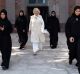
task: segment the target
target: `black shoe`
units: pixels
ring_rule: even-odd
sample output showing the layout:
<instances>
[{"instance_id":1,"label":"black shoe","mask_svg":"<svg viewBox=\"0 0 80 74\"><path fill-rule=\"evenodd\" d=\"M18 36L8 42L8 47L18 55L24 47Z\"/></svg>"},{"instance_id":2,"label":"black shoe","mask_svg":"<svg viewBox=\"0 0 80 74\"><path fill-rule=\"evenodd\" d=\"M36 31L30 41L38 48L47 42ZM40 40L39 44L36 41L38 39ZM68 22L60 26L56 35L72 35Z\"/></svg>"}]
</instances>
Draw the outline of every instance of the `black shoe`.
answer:
<instances>
[{"instance_id":1,"label":"black shoe","mask_svg":"<svg viewBox=\"0 0 80 74\"><path fill-rule=\"evenodd\" d=\"M19 39L18 41L20 43L21 43Z\"/></svg>"},{"instance_id":2,"label":"black shoe","mask_svg":"<svg viewBox=\"0 0 80 74\"><path fill-rule=\"evenodd\" d=\"M78 63L76 63L77 68L78 67Z\"/></svg>"},{"instance_id":3,"label":"black shoe","mask_svg":"<svg viewBox=\"0 0 80 74\"><path fill-rule=\"evenodd\" d=\"M2 70L8 70L10 68L8 67L2 66Z\"/></svg>"},{"instance_id":4,"label":"black shoe","mask_svg":"<svg viewBox=\"0 0 80 74\"><path fill-rule=\"evenodd\" d=\"M50 45L51 48L54 49L56 48L56 46Z\"/></svg>"},{"instance_id":5,"label":"black shoe","mask_svg":"<svg viewBox=\"0 0 80 74\"><path fill-rule=\"evenodd\" d=\"M34 56L38 55L36 54L38 53L33 53Z\"/></svg>"},{"instance_id":6,"label":"black shoe","mask_svg":"<svg viewBox=\"0 0 80 74\"><path fill-rule=\"evenodd\" d=\"M19 49L24 49L24 47L20 47Z\"/></svg>"},{"instance_id":7,"label":"black shoe","mask_svg":"<svg viewBox=\"0 0 80 74\"><path fill-rule=\"evenodd\" d=\"M71 65L72 64L72 60L70 58L69 60L69 64Z\"/></svg>"},{"instance_id":8,"label":"black shoe","mask_svg":"<svg viewBox=\"0 0 80 74\"><path fill-rule=\"evenodd\" d=\"M5 66L4 65L2 61L1 66Z\"/></svg>"},{"instance_id":9,"label":"black shoe","mask_svg":"<svg viewBox=\"0 0 80 74\"><path fill-rule=\"evenodd\" d=\"M80 74L80 68L78 68L78 70L79 74Z\"/></svg>"}]
</instances>

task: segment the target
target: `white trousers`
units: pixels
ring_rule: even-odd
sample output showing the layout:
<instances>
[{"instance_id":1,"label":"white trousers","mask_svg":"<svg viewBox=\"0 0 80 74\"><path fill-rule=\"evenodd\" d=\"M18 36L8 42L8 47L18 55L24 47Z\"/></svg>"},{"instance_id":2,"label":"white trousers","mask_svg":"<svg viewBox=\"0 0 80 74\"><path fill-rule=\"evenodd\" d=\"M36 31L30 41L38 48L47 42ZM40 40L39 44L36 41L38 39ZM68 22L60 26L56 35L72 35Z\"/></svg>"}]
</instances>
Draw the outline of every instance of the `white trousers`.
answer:
<instances>
[{"instance_id":1,"label":"white trousers","mask_svg":"<svg viewBox=\"0 0 80 74\"><path fill-rule=\"evenodd\" d=\"M42 51L42 43L32 43L33 49L33 51L34 53L40 50L41 49Z\"/></svg>"}]
</instances>

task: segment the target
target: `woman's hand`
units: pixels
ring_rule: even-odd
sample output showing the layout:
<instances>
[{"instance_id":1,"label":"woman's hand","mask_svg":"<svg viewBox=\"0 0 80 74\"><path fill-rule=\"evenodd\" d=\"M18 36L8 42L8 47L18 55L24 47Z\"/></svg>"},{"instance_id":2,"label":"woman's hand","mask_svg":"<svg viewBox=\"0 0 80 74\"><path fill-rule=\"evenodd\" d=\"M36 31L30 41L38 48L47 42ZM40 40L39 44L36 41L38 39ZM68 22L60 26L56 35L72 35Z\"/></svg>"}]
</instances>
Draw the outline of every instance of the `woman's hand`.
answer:
<instances>
[{"instance_id":1,"label":"woman's hand","mask_svg":"<svg viewBox=\"0 0 80 74\"><path fill-rule=\"evenodd\" d=\"M13 31L16 32L17 32L17 29L15 27Z\"/></svg>"},{"instance_id":2,"label":"woman's hand","mask_svg":"<svg viewBox=\"0 0 80 74\"><path fill-rule=\"evenodd\" d=\"M70 37L69 39L72 44L74 41L74 37Z\"/></svg>"},{"instance_id":3,"label":"woman's hand","mask_svg":"<svg viewBox=\"0 0 80 74\"><path fill-rule=\"evenodd\" d=\"M24 29L23 32L26 32Z\"/></svg>"},{"instance_id":4,"label":"woman's hand","mask_svg":"<svg viewBox=\"0 0 80 74\"><path fill-rule=\"evenodd\" d=\"M3 31L4 31L4 27L1 27L0 25L0 30Z\"/></svg>"}]
</instances>

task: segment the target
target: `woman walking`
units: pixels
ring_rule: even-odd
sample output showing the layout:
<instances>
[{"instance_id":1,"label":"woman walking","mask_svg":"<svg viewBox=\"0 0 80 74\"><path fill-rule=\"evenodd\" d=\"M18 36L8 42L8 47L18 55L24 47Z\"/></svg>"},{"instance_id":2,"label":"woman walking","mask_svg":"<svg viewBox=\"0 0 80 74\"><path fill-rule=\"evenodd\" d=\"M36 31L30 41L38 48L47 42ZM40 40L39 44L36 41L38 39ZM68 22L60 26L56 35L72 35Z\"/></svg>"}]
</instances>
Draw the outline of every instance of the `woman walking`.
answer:
<instances>
[{"instance_id":1,"label":"woman walking","mask_svg":"<svg viewBox=\"0 0 80 74\"><path fill-rule=\"evenodd\" d=\"M54 11L52 11L51 14L47 19L47 26L46 26L48 31L50 35L50 47L53 49L57 47L58 43L58 32L60 32L60 26L58 18L56 16L56 12Z\"/></svg>"},{"instance_id":2,"label":"woman walking","mask_svg":"<svg viewBox=\"0 0 80 74\"><path fill-rule=\"evenodd\" d=\"M19 38L20 48L18 49L24 49L25 46L28 39L28 22L25 15L24 16L24 11L22 10L20 10L18 18L16 19L15 26L17 30Z\"/></svg>"},{"instance_id":3,"label":"woman walking","mask_svg":"<svg viewBox=\"0 0 80 74\"><path fill-rule=\"evenodd\" d=\"M69 64L72 64L73 59L76 59L77 60L77 64L76 65L78 66L79 74L80 74L80 6L76 6L74 9L74 11L71 17L69 17L65 27L65 30L67 39L67 43L69 51Z\"/></svg>"},{"instance_id":4,"label":"woman walking","mask_svg":"<svg viewBox=\"0 0 80 74\"><path fill-rule=\"evenodd\" d=\"M12 43L10 34L12 31L12 26L10 22L7 17L7 12L4 8L2 11L1 9L0 16L0 48L2 56L2 64L1 65L3 70L7 70L9 67L10 57L11 57Z\"/></svg>"},{"instance_id":5,"label":"woman walking","mask_svg":"<svg viewBox=\"0 0 80 74\"><path fill-rule=\"evenodd\" d=\"M31 31L31 42L32 42L33 50L35 56L37 54L37 51L39 51L40 48L42 49L42 43L45 42L45 37L43 33L44 30L44 22L42 16L40 15L40 10L38 8L35 8L33 9L33 13L34 15L31 16L31 18L30 18L30 26L29 29ZM39 47L41 47L39 48Z\"/></svg>"}]
</instances>

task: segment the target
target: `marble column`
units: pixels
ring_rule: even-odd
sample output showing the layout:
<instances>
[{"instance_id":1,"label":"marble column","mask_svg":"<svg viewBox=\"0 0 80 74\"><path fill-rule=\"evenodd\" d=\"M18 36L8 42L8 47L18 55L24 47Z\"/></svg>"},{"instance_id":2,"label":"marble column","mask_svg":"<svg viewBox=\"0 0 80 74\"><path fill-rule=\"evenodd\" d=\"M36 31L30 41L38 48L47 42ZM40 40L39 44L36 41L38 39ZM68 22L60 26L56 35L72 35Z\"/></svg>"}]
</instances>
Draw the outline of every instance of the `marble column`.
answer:
<instances>
[{"instance_id":1,"label":"marble column","mask_svg":"<svg viewBox=\"0 0 80 74\"><path fill-rule=\"evenodd\" d=\"M80 0L76 0L76 5L79 5L80 7Z\"/></svg>"},{"instance_id":2,"label":"marble column","mask_svg":"<svg viewBox=\"0 0 80 74\"><path fill-rule=\"evenodd\" d=\"M59 6L58 2L55 1L57 0L48 0L49 12L54 11L52 10L56 11L57 17L59 17Z\"/></svg>"},{"instance_id":3,"label":"marble column","mask_svg":"<svg viewBox=\"0 0 80 74\"><path fill-rule=\"evenodd\" d=\"M49 11L55 10L57 14L58 18L60 18L60 22L63 23L65 23L67 19L69 14L68 13L68 0L50 0L48 1Z\"/></svg>"},{"instance_id":4,"label":"marble column","mask_svg":"<svg viewBox=\"0 0 80 74\"><path fill-rule=\"evenodd\" d=\"M60 21L61 23L65 23L69 15L68 12L68 0L58 0L59 2L59 8L60 12L59 10L60 16Z\"/></svg>"},{"instance_id":5,"label":"marble column","mask_svg":"<svg viewBox=\"0 0 80 74\"><path fill-rule=\"evenodd\" d=\"M23 10L26 14L26 0L16 0L16 15L18 15L20 10Z\"/></svg>"},{"instance_id":6,"label":"marble column","mask_svg":"<svg viewBox=\"0 0 80 74\"><path fill-rule=\"evenodd\" d=\"M73 12L73 10L76 4L76 0L68 0L68 2L69 14L70 16Z\"/></svg>"},{"instance_id":7,"label":"marble column","mask_svg":"<svg viewBox=\"0 0 80 74\"><path fill-rule=\"evenodd\" d=\"M13 25L15 22L15 0L6 0L5 4L7 12L8 12L8 17L9 19L12 23Z\"/></svg>"},{"instance_id":8,"label":"marble column","mask_svg":"<svg viewBox=\"0 0 80 74\"><path fill-rule=\"evenodd\" d=\"M0 10L5 8L5 0L0 0Z\"/></svg>"}]
</instances>

